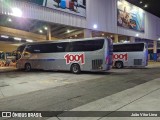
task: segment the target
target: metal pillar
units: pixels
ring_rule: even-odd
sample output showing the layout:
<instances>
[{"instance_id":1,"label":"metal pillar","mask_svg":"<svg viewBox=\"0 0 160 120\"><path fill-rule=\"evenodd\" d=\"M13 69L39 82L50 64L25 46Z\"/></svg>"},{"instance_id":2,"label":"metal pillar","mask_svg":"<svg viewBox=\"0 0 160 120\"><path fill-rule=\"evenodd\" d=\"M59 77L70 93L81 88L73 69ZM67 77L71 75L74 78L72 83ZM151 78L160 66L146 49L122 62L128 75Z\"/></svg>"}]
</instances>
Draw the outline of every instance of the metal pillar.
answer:
<instances>
[{"instance_id":1,"label":"metal pillar","mask_svg":"<svg viewBox=\"0 0 160 120\"><path fill-rule=\"evenodd\" d=\"M118 43L119 42L118 37L118 35L114 35L114 43Z\"/></svg>"},{"instance_id":2,"label":"metal pillar","mask_svg":"<svg viewBox=\"0 0 160 120\"><path fill-rule=\"evenodd\" d=\"M135 43L135 37L130 37L129 39L131 43Z\"/></svg>"},{"instance_id":3,"label":"metal pillar","mask_svg":"<svg viewBox=\"0 0 160 120\"><path fill-rule=\"evenodd\" d=\"M92 36L92 31L88 29L84 29L84 38L91 38Z\"/></svg>"},{"instance_id":4,"label":"metal pillar","mask_svg":"<svg viewBox=\"0 0 160 120\"><path fill-rule=\"evenodd\" d=\"M157 61L157 41L154 41L153 44L153 60L156 61Z\"/></svg>"},{"instance_id":5,"label":"metal pillar","mask_svg":"<svg viewBox=\"0 0 160 120\"><path fill-rule=\"evenodd\" d=\"M46 27L48 28L47 31L47 37L46 35L47 40L51 40L52 39L51 36L51 30L50 26Z\"/></svg>"}]
</instances>

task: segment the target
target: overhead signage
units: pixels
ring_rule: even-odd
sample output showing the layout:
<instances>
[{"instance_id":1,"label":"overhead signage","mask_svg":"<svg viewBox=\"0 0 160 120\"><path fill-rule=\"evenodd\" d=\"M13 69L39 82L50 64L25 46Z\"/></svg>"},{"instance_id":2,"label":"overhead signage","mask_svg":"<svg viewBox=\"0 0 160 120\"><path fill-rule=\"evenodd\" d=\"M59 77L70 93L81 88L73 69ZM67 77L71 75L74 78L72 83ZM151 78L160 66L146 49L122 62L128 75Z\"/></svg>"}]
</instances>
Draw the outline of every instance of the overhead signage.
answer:
<instances>
[{"instance_id":1,"label":"overhead signage","mask_svg":"<svg viewBox=\"0 0 160 120\"><path fill-rule=\"evenodd\" d=\"M53 9L58 10L69 13L85 17L86 15L86 0L23 0L25 1L40 5L46 7Z\"/></svg>"},{"instance_id":2,"label":"overhead signage","mask_svg":"<svg viewBox=\"0 0 160 120\"><path fill-rule=\"evenodd\" d=\"M129 29L130 29L141 32L145 32L145 15L144 11L140 8L135 6L124 0L118 0L117 3L117 25L121 27L123 27Z\"/></svg>"}]
</instances>

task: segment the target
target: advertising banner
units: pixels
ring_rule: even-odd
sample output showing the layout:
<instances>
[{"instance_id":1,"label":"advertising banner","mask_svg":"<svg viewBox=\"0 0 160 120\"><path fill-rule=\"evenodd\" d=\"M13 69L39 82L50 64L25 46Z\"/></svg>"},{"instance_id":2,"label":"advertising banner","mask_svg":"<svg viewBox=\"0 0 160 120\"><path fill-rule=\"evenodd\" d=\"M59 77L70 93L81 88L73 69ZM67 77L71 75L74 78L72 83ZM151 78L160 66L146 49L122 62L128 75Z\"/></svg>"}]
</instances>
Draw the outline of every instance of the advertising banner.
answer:
<instances>
[{"instance_id":1,"label":"advertising banner","mask_svg":"<svg viewBox=\"0 0 160 120\"><path fill-rule=\"evenodd\" d=\"M117 24L118 26L134 30L141 32L146 32L144 31L145 29L145 14L143 10L142 9L135 6L124 0L118 0L117 3Z\"/></svg>"},{"instance_id":2,"label":"advertising banner","mask_svg":"<svg viewBox=\"0 0 160 120\"><path fill-rule=\"evenodd\" d=\"M81 16L86 17L86 0L23 0L25 1L33 3L46 7L53 9L58 10L69 13Z\"/></svg>"}]
</instances>

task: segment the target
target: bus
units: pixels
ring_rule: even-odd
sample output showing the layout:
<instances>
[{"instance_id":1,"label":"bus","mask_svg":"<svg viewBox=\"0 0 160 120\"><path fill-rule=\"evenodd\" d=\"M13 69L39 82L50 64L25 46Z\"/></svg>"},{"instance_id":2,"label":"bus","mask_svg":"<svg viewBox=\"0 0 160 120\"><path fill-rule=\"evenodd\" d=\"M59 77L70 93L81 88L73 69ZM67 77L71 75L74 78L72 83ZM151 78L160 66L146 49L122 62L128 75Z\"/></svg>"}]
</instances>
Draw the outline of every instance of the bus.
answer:
<instances>
[{"instance_id":1,"label":"bus","mask_svg":"<svg viewBox=\"0 0 160 120\"><path fill-rule=\"evenodd\" d=\"M73 73L77 74L81 72L82 71L106 71L112 68L112 57L113 47L112 40L109 38L104 38L98 37L100 38L72 39L53 41L47 41L39 42L27 43L22 45L18 47L17 51L18 55L17 66L18 69L26 69L24 70L29 71L32 69L54 70L59 70L70 71Z\"/></svg>"},{"instance_id":2,"label":"bus","mask_svg":"<svg viewBox=\"0 0 160 120\"><path fill-rule=\"evenodd\" d=\"M144 67L148 65L148 48L146 44L147 43L115 43L117 44L113 44L113 66L117 68L130 67Z\"/></svg>"}]
</instances>

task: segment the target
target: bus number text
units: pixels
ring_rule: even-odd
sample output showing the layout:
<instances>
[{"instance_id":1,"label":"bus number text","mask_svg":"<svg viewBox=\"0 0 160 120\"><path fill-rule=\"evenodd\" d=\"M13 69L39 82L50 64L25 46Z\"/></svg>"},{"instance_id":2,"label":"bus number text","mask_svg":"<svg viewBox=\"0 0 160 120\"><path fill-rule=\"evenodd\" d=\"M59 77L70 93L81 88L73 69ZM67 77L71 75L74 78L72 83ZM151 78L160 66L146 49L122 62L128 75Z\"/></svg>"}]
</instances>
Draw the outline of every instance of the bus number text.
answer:
<instances>
[{"instance_id":1,"label":"bus number text","mask_svg":"<svg viewBox=\"0 0 160 120\"><path fill-rule=\"evenodd\" d=\"M84 53L82 54L75 54L77 55L71 54L67 54L63 57L66 59L66 64L75 63L81 62L81 64L85 64L85 57Z\"/></svg>"},{"instance_id":2,"label":"bus number text","mask_svg":"<svg viewBox=\"0 0 160 120\"><path fill-rule=\"evenodd\" d=\"M128 59L128 54L127 53L125 54L113 54L113 60L122 60L127 61Z\"/></svg>"}]
</instances>

